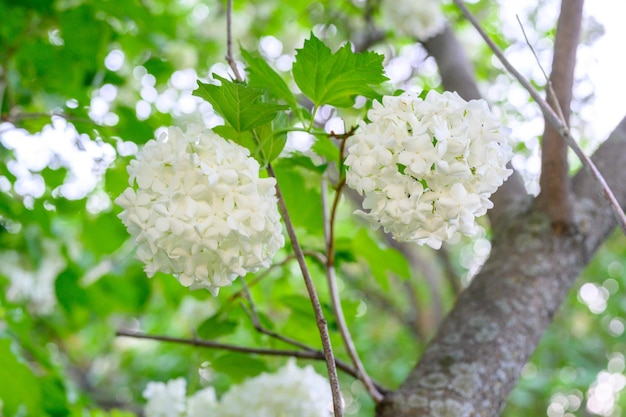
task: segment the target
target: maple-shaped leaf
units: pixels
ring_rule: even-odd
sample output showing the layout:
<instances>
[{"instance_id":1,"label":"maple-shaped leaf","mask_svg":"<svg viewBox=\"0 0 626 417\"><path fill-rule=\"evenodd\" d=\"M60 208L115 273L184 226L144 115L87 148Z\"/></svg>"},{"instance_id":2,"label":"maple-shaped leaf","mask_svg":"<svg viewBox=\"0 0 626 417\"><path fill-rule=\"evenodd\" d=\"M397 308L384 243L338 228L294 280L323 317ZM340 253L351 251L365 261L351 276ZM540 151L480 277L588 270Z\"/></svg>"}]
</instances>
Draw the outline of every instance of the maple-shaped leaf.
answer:
<instances>
[{"instance_id":1,"label":"maple-shaped leaf","mask_svg":"<svg viewBox=\"0 0 626 417\"><path fill-rule=\"evenodd\" d=\"M345 45L334 53L322 42L312 34L309 40L305 40L303 48L297 50L296 59L292 69L295 82L303 93L317 106L325 104L341 107L351 107L354 103L353 96L360 95L371 97L378 96L372 86L378 85L388 79L383 73L383 56L374 52L353 53L350 44Z\"/></svg>"},{"instance_id":2,"label":"maple-shaped leaf","mask_svg":"<svg viewBox=\"0 0 626 417\"><path fill-rule=\"evenodd\" d=\"M236 132L243 132L250 131L256 127L271 122L279 111L288 109L288 106L271 103L263 101L264 91L253 88L243 83L230 81L213 73L213 77L221 82L221 85L217 85L198 82L199 87L192 94L208 101L213 107Z\"/></svg>"},{"instance_id":3,"label":"maple-shaped leaf","mask_svg":"<svg viewBox=\"0 0 626 417\"><path fill-rule=\"evenodd\" d=\"M248 73L249 83L251 87L257 88L269 91L270 95L274 98L285 101L290 106L292 110L298 107L296 99L284 80L281 77L263 58L254 55L245 49L241 49L241 54L248 64L246 70Z\"/></svg>"}]
</instances>

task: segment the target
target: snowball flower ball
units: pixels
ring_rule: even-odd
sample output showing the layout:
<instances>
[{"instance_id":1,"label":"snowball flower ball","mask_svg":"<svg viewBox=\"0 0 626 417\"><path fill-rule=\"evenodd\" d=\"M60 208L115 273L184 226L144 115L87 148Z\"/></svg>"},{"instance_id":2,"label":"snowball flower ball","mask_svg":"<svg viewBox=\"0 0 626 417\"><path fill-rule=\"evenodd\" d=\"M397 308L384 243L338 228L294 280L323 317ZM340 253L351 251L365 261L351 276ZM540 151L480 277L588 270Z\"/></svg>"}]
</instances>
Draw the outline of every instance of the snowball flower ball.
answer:
<instances>
[{"instance_id":1,"label":"snowball flower ball","mask_svg":"<svg viewBox=\"0 0 626 417\"><path fill-rule=\"evenodd\" d=\"M176 378L165 383L159 382L149 382L143 392L143 396L147 401L144 410L146 416L153 417L181 417L186 408L186 380L183 378Z\"/></svg>"},{"instance_id":2,"label":"snowball flower ball","mask_svg":"<svg viewBox=\"0 0 626 417\"><path fill-rule=\"evenodd\" d=\"M273 374L263 373L229 389L220 400L220 407L218 415L222 417L239 417L243 416L260 417L292 416L305 417L331 417L332 398L329 384L327 380L316 372L310 365L300 369L292 359L285 366Z\"/></svg>"},{"instance_id":3,"label":"snowball flower ball","mask_svg":"<svg viewBox=\"0 0 626 417\"><path fill-rule=\"evenodd\" d=\"M475 217L483 215L493 205L489 198L513 171L505 167L513 155L508 140L509 129L503 127L490 112L484 100L465 101L457 93L430 91L424 99L411 91L398 96L384 96L382 103L376 102L368 113L369 122L361 122L358 131L347 141L346 184L364 196L363 207L368 212L357 210L357 214L368 220L374 228L382 227L397 240L426 244L436 249L456 233L473 234L477 231Z\"/></svg>"},{"instance_id":4,"label":"snowball flower ball","mask_svg":"<svg viewBox=\"0 0 626 417\"><path fill-rule=\"evenodd\" d=\"M213 387L208 387L200 391L198 391L187 399L186 417L218 417L219 404ZM153 417L151 416L146 413L146 417Z\"/></svg>"},{"instance_id":5,"label":"snowball flower ball","mask_svg":"<svg viewBox=\"0 0 626 417\"><path fill-rule=\"evenodd\" d=\"M148 141L128 167L130 186L114 202L124 209L119 216L133 237L137 248L136 257L143 262L148 276L152 276L158 271L174 274L182 285L194 288L206 288L216 296L220 287L228 285L239 276L269 267L272 256L284 243L278 210L274 178L259 178L259 165L249 154L247 149L224 139L211 131L191 127L186 133L172 126L157 139Z\"/></svg>"},{"instance_id":6,"label":"snowball flower ball","mask_svg":"<svg viewBox=\"0 0 626 417\"><path fill-rule=\"evenodd\" d=\"M399 34L406 36L415 37L420 40L424 41L442 32L445 27L445 18L441 9L440 0L383 0L381 3L381 9L384 23L389 29L394 30Z\"/></svg>"}]
</instances>

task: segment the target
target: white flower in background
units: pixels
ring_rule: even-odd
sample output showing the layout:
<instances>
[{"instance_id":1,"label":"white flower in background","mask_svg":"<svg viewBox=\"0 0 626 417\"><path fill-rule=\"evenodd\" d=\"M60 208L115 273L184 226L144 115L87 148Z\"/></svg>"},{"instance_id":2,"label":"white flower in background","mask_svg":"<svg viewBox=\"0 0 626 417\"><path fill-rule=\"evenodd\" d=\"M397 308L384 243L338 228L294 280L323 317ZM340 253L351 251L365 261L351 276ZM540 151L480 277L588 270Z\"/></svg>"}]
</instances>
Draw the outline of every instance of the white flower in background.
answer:
<instances>
[{"instance_id":1,"label":"white flower in background","mask_svg":"<svg viewBox=\"0 0 626 417\"><path fill-rule=\"evenodd\" d=\"M147 401L144 410L146 417L184 417L186 401L186 380L183 378L177 378L166 383L158 382L149 382L146 388L143 392L143 396Z\"/></svg>"},{"instance_id":2,"label":"white flower in background","mask_svg":"<svg viewBox=\"0 0 626 417\"><path fill-rule=\"evenodd\" d=\"M388 29L396 31L396 33L407 36L415 37L420 40L424 41L442 32L445 27L445 19L441 9L440 0L383 0L381 3L381 12L384 24Z\"/></svg>"},{"instance_id":3,"label":"white flower in background","mask_svg":"<svg viewBox=\"0 0 626 417\"><path fill-rule=\"evenodd\" d=\"M315 372L311 365L301 369L296 365L295 360L290 360L285 366L273 374L263 373L256 377L247 380L241 384L231 387L229 391L225 393L220 402L219 417L290 417L294 416L303 417L331 417L330 409L332 398L328 381L323 377Z\"/></svg>"},{"instance_id":4,"label":"white flower in background","mask_svg":"<svg viewBox=\"0 0 626 417\"><path fill-rule=\"evenodd\" d=\"M357 132L347 142L347 185L364 195L363 208L369 212L359 211L355 212L369 221L374 228L382 227L400 241L411 241L437 248L456 233L474 234L476 230L475 217L483 215L493 206L489 198L513 171L505 167L513 154L508 143L508 129L500 125L483 100L464 101L457 93L430 91L423 101L416 93L405 93L399 96L384 96L382 104L376 101L368 113L369 123L362 122Z\"/></svg>"},{"instance_id":5,"label":"white flower in background","mask_svg":"<svg viewBox=\"0 0 626 417\"><path fill-rule=\"evenodd\" d=\"M183 285L193 288L207 288L216 296L220 287L228 285L239 276L270 266L271 258L284 243L275 193L275 178L259 178L259 164L249 156L248 150L219 136L210 130L190 129L186 132L172 126L156 140L149 140L128 167L130 186L114 201L124 209L119 215L137 245L137 258L146 264L145 270L150 277L158 271L174 274Z\"/></svg>"},{"instance_id":6,"label":"white flower in background","mask_svg":"<svg viewBox=\"0 0 626 417\"><path fill-rule=\"evenodd\" d=\"M213 387L206 388L185 399L186 384L184 379L180 378L163 383L159 382L149 382L143 394L148 401L144 409L145 417L293 417L331 417L332 398L328 380L316 373L312 366L301 368L297 366L295 360L291 359L285 366L273 374L263 373L240 384L232 386L218 402Z\"/></svg>"},{"instance_id":7,"label":"white flower in background","mask_svg":"<svg viewBox=\"0 0 626 417\"><path fill-rule=\"evenodd\" d=\"M9 279L10 285L6 294L8 300L16 302L26 302L29 310L32 314L45 316L51 314L56 306L55 282L57 277L66 267L66 263L58 242L48 239L42 239L40 245L41 251L38 266L24 253L16 251L6 251L0 252L0 275L4 275Z\"/></svg>"},{"instance_id":8,"label":"white flower in background","mask_svg":"<svg viewBox=\"0 0 626 417\"><path fill-rule=\"evenodd\" d=\"M218 417L218 409L219 407L214 388L213 387L209 387L197 392L187 399L186 417Z\"/></svg>"}]
</instances>

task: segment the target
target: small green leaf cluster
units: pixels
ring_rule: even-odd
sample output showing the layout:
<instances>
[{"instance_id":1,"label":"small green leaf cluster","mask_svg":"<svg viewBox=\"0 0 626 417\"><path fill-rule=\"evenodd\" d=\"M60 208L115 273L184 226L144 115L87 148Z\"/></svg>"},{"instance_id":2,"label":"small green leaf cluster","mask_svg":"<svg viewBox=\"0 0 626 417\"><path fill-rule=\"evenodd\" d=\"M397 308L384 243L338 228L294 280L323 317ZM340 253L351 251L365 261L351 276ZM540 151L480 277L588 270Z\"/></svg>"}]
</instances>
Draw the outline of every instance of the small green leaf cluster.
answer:
<instances>
[{"instance_id":1,"label":"small green leaf cluster","mask_svg":"<svg viewBox=\"0 0 626 417\"><path fill-rule=\"evenodd\" d=\"M217 113L223 117L225 124L214 128L214 132L247 148L263 167L279 156L285 145L287 132L300 129L293 127L297 124L308 126L308 131L312 133L314 113L323 105L345 108L353 106L355 97L359 95L369 98L379 97L375 88L388 79L383 74L383 56L374 52L357 53L352 51L351 45L347 43L335 53L313 34L306 40L302 48L297 51L291 74L294 82L305 97L299 97L292 92L287 83L266 61L244 49L241 54L247 63L248 80L229 80L214 73L215 84L200 82L193 94L209 102ZM312 110L298 103L303 102L312 102Z\"/></svg>"}]
</instances>

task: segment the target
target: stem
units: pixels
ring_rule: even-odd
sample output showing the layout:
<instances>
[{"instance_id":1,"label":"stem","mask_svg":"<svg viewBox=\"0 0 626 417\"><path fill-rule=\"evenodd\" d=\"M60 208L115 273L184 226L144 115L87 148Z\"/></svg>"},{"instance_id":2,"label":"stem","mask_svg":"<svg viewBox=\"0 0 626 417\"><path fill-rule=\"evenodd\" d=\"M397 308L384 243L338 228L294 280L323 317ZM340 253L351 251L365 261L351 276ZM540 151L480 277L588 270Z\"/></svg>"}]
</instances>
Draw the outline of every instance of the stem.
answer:
<instances>
[{"instance_id":1,"label":"stem","mask_svg":"<svg viewBox=\"0 0 626 417\"><path fill-rule=\"evenodd\" d=\"M227 54L225 58L231 68L232 69L236 79L239 81L244 81L240 74L237 67L236 62L233 57L232 50L232 12L233 0L228 0L227 3Z\"/></svg>"},{"instance_id":2,"label":"stem","mask_svg":"<svg viewBox=\"0 0 626 417\"><path fill-rule=\"evenodd\" d=\"M309 133L311 133L315 123L315 118L319 108L318 106L314 106L312 110L311 119L311 121L307 129L305 130Z\"/></svg>"},{"instance_id":3,"label":"stem","mask_svg":"<svg viewBox=\"0 0 626 417\"><path fill-rule=\"evenodd\" d=\"M357 352L345 319L340 299L337 283L334 258L334 227L337 209L341 194L341 189L346 181L343 177L337 188L329 218L327 214L326 181L322 179L322 201L324 221L324 229L327 257L327 261L324 265L333 311L335 316L338 328L349 356L358 373L358 377L365 387L370 395L376 403L380 403L384 397L375 386L366 371ZM341 160L344 155L340 155Z\"/></svg>"},{"instance_id":4,"label":"stem","mask_svg":"<svg viewBox=\"0 0 626 417\"><path fill-rule=\"evenodd\" d=\"M307 129L306 128L292 127L288 127L290 128L278 129L274 130L273 132L273 136L278 136L286 133L293 132L303 132L308 133L314 136L321 137L327 137L328 135L329 134L324 131L316 131L311 128Z\"/></svg>"},{"instance_id":5,"label":"stem","mask_svg":"<svg viewBox=\"0 0 626 417\"><path fill-rule=\"evenodd\" d=\"M289 337L274 332L263 327L260 323L255 305L247 286L242 279L242 283L244 287L245 296L250 303L250 307L249 309L242 304L242 307L251 320L256 331L278 340L302 349L303 351L314 352L322 358L324 353L306 344ZM338 367L358 380L358 372L356 369L336 358L335 362ZM373 382L376 388L381 392L387 392L388 390L377 383Z\"/></svg>"},{"instance_id":6,"label":"stem","mask_svg":"<svg viewBox=\"0 0 626 417\"><path fill-rule=\"evenodd\" d=\"M2 120L2 109L4 104L4 100L5 92L7 91L6 86L7 88L7 81L6 72L5 68L1 65L0 66L0 120Z\"/></svg>"},{"instance_id":7,"label":"stem","mask_svg":"<svg viewBox=\"0 0 626 417\"><path fill-rule=\"evenodd\" d=\"M318 350L288 350L247 347L210 341L206 340L180 338L161 335L155 335L134 331L118 330L115 336L151 340L174 343L213 349L220 349L238 353L251 354L255 354L269 356L296 357L294 358L313 360L325 360L325 354ZM348 364L338 359L334 362L338 368L347 374L358 379L357 371Z\"/></svg>"},{"instance_id":8,"label":"stem","mask_svg":"<svg viewBox=\"0 0 626 417\"><path fill-rule=\"evenodd\" d=\"M574 152L580 160L585 168L598 184L601 188L603 197L607 200L611 207L615 218L623 233L626 234L626 216L610 187L591 159L584 153L580 147L571 136L567 126L547 102L519 72L515 68L506 58L502 52L491 38L486 33L464 4L462 0L453 0L456 5L476 29L487 44L505 67L529 93L539 106L546 119L557 131L561 137Z\"/></svg>"},{"instance_id":9,"label":"stem","mask_svg":"<svg viewBox=\"0 0 626 417\"><path fill-rule=\"evenodd\" d=\"M327 325L318 296L316 291L301 248L288 212L284 198L277 181L276 186L276 193L278 201L278 205L288 233L293 249L298 261L313 308L316 317L316 321L321 339L324 355L326 362L330 385L333 399L334 417L343 417L343 409L341 396L333 352ZM267 169L269 176L276 178L272 165L268 164Z\"/></svg>"},{"instance_id":10,"label":"stem","mask_svg":"<svg viewBox=\"0 0 626 417\"><path fill-rule=\"evenodd\" d=\"M292 338L284 336L263 327L259 320L256 306L252 298L248 287L243 277L242 276L241 281L245 297L248 302L250 307L248 309L242 302L242 307L250 319L254 327L258 332L286 343L307 351L316 351L313 348Z\"/></svg>"}]
</instances>

